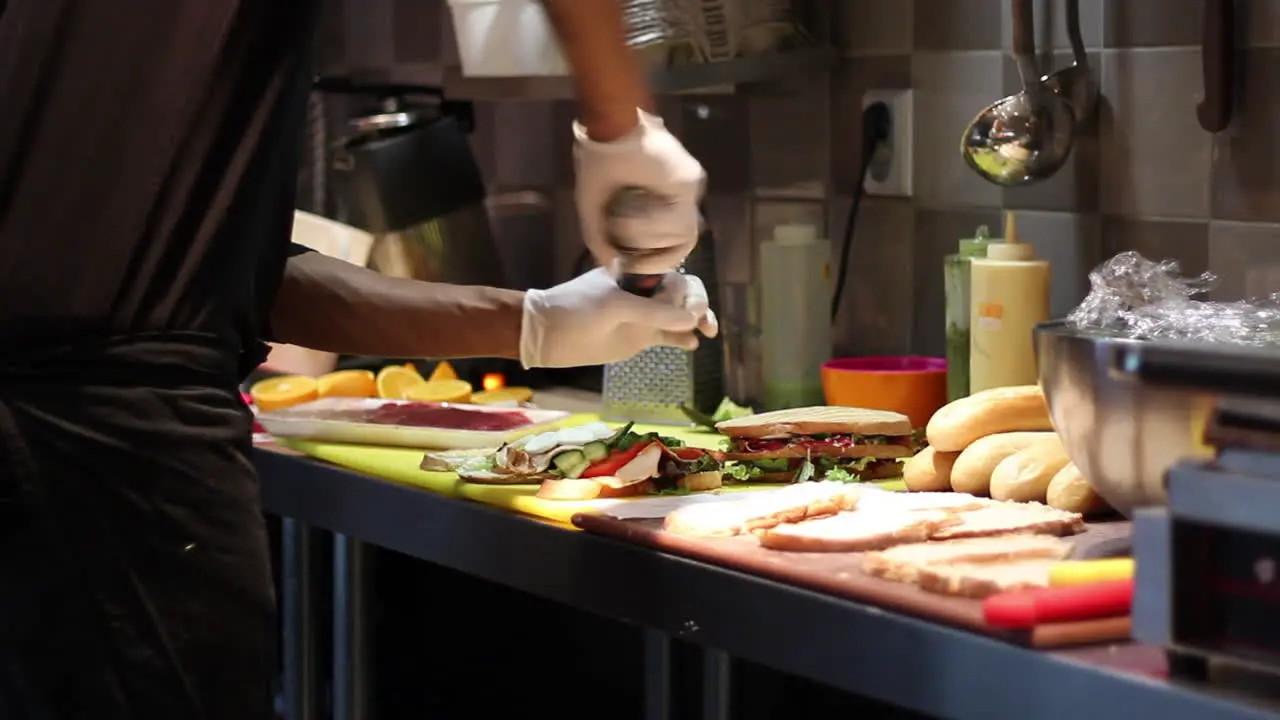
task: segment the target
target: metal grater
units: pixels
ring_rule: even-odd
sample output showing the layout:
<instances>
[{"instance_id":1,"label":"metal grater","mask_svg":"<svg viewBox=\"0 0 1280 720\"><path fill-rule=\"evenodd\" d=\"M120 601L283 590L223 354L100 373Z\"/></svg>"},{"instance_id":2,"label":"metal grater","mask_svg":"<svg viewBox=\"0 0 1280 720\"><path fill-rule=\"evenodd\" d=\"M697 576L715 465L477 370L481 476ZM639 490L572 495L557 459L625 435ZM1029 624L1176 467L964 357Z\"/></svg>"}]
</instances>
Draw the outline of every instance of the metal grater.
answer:
<instances>
[{"instance_id":1,"label":"metal grater","mask_svg":"<svg viewBox=\"0 0 1280 720\"><path fill-rule=\"evenodd\" d=\"M678 406L684 404L711 414L724 396L724 371L721 338L702 338L698 350L690 351L668 347L651 348L626 361L606 365L604 370L602 419L614 421L688 425L690 421ZM703 211L704 220L697 245L680 270L697 276L703 280L709 298L715 303L719 299L713 238Z\"/></svg>"}]
</instances>

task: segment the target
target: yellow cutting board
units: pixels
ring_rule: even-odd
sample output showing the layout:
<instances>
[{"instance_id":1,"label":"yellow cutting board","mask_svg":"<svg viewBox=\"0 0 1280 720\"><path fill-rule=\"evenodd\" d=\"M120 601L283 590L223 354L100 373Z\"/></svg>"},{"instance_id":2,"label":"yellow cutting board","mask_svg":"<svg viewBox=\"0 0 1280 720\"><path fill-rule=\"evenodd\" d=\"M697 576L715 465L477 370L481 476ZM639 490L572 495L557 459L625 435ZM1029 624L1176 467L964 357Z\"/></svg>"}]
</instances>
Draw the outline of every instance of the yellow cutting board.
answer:
<instances>
[{"instance_id":1,"label":"yellow cutting board","mask_svg":"<svg viewBox=\"0 0 1280 720\"><path fill-rule=\"evenodd\" d=\"M425 451L419 449L327 443L280 439L279 443L316 458L373 476L443 494L460 497L562 523L569 523L573 515L600 509L593 501L553 501L535 497L538 485L491 485L463 482L453 473L424 471L419 468ZM633 429L637 432L655 432L682 440L692 447L719 448L723 436L717 433L688 427L636 424ZM557 423L561 428L599 420L597 415L578 414ZM744 484L725 489L732 492L749 490L777 488L777 484ZM879 484L889 489L899 489L902 481L891 481Z\"/></svg>"},{"instance_id":2,"label":"yellow cutting board","mask_svg":"<svg viewBox=\"0 0 1280 720\"><path fill-rule=\"evenodd\" d=\"M424 455L424 450L389 447L316 442L292 439L276 439L277 443L333 464L380 478L451 496L460 496L459 489L464 483L453 472L429 472L419 469Z\"/></svg>"},{"instance_id":3,"label":"yellow cutting board","mask_svg":"<svg viewBox=\"0 0 1280 720\"><path fill-rule=\"evenodd\" d=\"M489 485L463 482L453 473L424 471L419 468L425 451L419 449L330 443L281 439L279 443L313 457L353 470L391 481L417 487L434 492L463 498L567 524L575 514L596 509L590 501L549 501L535 497L538 485ZM717 433L686 427L636 424L633 429L637 432L656 432L681 439L691 446L718 448L723 436ZM599 420L598 416L590 414L576 414L554 424L561 428ZM741 485L732 489L744 490L770 486Z\"/></svg>"}]
</instances>

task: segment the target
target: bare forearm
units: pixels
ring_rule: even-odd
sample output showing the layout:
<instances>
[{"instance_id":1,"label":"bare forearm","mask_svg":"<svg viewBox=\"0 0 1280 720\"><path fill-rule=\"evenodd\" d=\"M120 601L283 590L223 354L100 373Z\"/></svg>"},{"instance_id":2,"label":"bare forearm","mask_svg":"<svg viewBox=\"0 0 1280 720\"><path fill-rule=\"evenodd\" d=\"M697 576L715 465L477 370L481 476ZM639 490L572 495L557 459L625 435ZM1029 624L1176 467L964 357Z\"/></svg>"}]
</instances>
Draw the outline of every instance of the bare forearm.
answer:
<instances>
[{"instance_id":1,"label":"bare forearm","mask_svg":"<svg viewBox=\"0 0 1280 720\"><path fill-rule=\"evenodd\" d=\"M345 354L397 357L493 357L518 358L523 298L523 292L488 287L459 286L384 277L372 271L317 253L307 253L290 258L270 320L276 341Z\"/></svg>"},{"instance_id":2,"label":"bare forearm","mask_svg":"<svg viewBox=\"0 0 1280 720\"><path fill-rule=\"evenodd\" d=\"M642 67L627 44L620 0L543 0L543 4L555 29L572 70L579 103L579 118L592 139L605 142L615 140L629 133L637 124L637 107L653 111L653 103Z\"/></svg>"}]
</instances>

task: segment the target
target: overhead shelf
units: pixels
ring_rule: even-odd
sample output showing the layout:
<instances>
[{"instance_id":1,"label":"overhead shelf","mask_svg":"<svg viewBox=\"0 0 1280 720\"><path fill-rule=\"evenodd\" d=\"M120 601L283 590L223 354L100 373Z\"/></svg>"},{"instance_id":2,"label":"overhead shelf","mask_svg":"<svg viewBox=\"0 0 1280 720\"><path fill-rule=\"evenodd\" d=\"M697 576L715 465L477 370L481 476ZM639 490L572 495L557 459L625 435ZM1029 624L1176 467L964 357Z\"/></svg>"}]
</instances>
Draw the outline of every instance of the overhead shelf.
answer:
<instances>
[{"instance_id":1,"label":"overhead shelf","mask_svg":"<svg viewBox=\"0 0 1280 720\"><path fill-rule=\"evenodd\" d=\"M826 69L832 65L839 54L832 47L813 47L744 57L727 61L669 67L651 72L650 79L654 92L661 94L687 93L702 90L722 90L727 87L764 82ZM530 76L526 77L464 77L458 67L446 68L444 75L444 88L449 98L479 100L541 100L570 99L574 97L572 81L569 77Z\"/></svg>"}]
</instances>

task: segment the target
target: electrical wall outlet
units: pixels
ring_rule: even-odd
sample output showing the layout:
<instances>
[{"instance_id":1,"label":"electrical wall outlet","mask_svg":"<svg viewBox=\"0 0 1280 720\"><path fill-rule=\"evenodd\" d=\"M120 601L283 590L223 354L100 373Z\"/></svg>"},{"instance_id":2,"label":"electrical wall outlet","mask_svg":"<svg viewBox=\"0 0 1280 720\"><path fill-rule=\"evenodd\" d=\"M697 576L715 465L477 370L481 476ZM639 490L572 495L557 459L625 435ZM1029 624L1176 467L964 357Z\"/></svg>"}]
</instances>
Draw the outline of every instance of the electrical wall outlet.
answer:
<instances>
[{"instance_id":1,"label":"electrical wall outlet","mask_svg":"<svg viewBox=\"0 0 1280 720\"><path fill-rule=\"evenodd\" d=\"M913 91L909 89L871 90L863 95L862 104L863 109L877 102L884 102L889 108L891 125L888 141L881 143L871 161L864 183L864 190L868 196L889 196L908 197L913 194Z\"/></svg>"}]
</instances>

